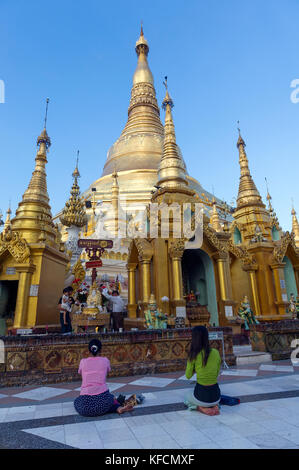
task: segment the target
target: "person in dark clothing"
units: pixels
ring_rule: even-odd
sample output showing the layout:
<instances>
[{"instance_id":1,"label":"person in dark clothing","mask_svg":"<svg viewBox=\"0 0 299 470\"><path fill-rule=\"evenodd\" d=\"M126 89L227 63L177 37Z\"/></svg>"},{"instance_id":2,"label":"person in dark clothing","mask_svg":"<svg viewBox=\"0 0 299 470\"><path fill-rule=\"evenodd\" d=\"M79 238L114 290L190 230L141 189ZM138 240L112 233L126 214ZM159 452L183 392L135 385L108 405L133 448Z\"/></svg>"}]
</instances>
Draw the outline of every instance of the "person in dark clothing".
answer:
<instances>
[{"instance_id":1,"label":"person in dark clothing","mask_svg":"<svg viewBox=\"0 0 299 470\"><path fill-rule=\"evenodd\" d=\"M72 296L73 290L74 289L70 286L63 289L63 294L58 303L60 314L61 333L64 334L68 333L69 335L72 331L71 316L70 314L72 305L77 304L77 303ZM64 296L68 298L67 300L68 302L69 308L64 308Z\"/></svg>"}]
</instances>

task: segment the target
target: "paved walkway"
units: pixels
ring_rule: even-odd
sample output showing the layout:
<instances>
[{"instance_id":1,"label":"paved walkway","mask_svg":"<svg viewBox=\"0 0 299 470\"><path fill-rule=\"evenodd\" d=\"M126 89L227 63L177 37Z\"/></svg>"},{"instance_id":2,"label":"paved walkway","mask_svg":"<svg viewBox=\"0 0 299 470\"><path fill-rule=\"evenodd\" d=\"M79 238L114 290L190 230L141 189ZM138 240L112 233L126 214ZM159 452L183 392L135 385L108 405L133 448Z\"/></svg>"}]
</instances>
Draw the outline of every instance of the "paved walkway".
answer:
<instances>
[{"instance_id":1,"label":"paved walkway","mask_svg":"<svg viewBox=\"0 0 299 470\"><path fill-rule=\"evenodd\" d=\"M289 360L262 364L251 364L222 370L219 381L222 393L241 397L241 404L234 407L222 406L220 416L211 417L205 416L195 411L186 411L183 401L185 394L194 387L194 381L186 381L182 371L170 374L156 374L152 376L128 377L109 380L109 388L116 396L119 392L128 395L133 392L145 394L144 404L136 406L133 412L121 416L110 414L96 418L85 418L77 415L73 406L73 399L79 394L80 382L42 386L30 386L22 388L0 388L0 447L13 448L63 448L132 449L147 448L174 449L195 448L199 449L236 448L250 449L279 448L299 448L299 367L293 367Z\"/></svg>"}]
</instances>

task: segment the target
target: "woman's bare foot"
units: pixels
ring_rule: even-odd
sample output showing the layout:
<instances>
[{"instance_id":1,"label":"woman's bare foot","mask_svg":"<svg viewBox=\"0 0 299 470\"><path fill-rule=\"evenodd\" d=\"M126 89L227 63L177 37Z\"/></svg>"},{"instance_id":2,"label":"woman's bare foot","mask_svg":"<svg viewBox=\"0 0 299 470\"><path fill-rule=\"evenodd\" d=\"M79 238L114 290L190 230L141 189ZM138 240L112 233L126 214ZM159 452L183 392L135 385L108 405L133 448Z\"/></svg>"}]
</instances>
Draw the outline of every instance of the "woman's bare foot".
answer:
<instances>
[{"instance_id":1,"label":"woman's bare foot","mask_svg":"<svg viewBox=\"0 0 299 470\"><path fill-rule=\"evenodd\" d=\"M218 406L210 407L206 407L198 406L197 409L199 411L202 413L207 415L210 416L218 415L219 414L219 410Z\"/></svg>"},{"instance_id":2,"label":"woman's bare foot","mask_svg":"<svg viewBox=\"0 0 299 470\"><path fill-rule=\"evenodd\" d=\"M121 414L125 412L131 411L133 410L133 406L130 404L126 404L128 405L122 406L120 407L116 410L118 414Z\"/></svg>"}]
</instances>

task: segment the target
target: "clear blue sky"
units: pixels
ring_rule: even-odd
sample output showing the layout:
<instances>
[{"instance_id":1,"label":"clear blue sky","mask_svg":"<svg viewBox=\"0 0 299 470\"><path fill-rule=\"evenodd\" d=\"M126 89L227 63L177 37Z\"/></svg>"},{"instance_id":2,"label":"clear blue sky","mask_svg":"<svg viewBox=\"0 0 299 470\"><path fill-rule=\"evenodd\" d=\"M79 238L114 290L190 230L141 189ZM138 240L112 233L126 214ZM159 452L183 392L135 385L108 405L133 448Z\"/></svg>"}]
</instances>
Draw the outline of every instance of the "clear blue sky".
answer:
<instances>
[{"instance_id":1,"label":"clear blue sky","mask_svg":"<svg viewBox=\"0 0 299 470\"><path fill-rule=\"evenodd\" d=\"M14 211L30 179L34 164L36 138L42 129L46 96L50 97L48 131L52 141L47 168L49 192L53 215L62 207L69 194L77 149L80 149L81 190L87 188L91 182L100 176L108 148L118 138L126 121L133 73L136 65L135 42L139 34L141 18L150 47L149 61L154 77L159 103L163 98L163 76L167 75L171 95L175 102L174 115L177 137L190 174L198 179L205 188L230 203L237 194L239 179L236 120L240 120L241 131L246 142L251 173L265 201L266 190L264 178L268 179L274 207L284 230L291 229L291 197L299 214L299 105L291 102L291 81L299 77L299 0L171 0L143 2L133 0L108 2L97 0L53 0L45 2L38 0L0 0L0 79L4 80L6 88L6 102L0 105L0 147L1 165L0 208L5 211L10 197Z\"/></svg>"}]
</instances>

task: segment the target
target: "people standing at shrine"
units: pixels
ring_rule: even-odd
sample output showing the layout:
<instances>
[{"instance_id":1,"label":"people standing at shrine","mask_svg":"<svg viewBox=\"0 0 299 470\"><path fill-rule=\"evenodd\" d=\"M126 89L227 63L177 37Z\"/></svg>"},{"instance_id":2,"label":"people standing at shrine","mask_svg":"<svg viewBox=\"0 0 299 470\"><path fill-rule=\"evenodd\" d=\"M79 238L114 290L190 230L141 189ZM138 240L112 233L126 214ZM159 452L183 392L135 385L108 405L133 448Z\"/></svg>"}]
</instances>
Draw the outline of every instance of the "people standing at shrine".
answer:
<instances>
[{"instance_id":1,"label":"people standing at shrine","mask_svg":"<svg viewBox=\"0 0 299 470\"><path fill-rule=\"evenodd\" d=\"M71 317L72 306L75 304L80 305L80 303L74 300L72 296L73 292L73 287L69 286L65 288L64 287L62 296L59 300L58 305L60 313L60 317L61 331L62 334L71 334L72 330Z\"/></svg>"},{"instance_id":2,"label":"people standing at shrine","mask_svg":"<svg viewBox=\"0 0 299 470\"><path fill-rule=\"evenodd\" d=\"M106 377L110 369L110 362L107 357L100 356L102 345L100 341L96 339L90 341L88 348L90 356L81 360L80 363L78 372L82 377L82 382L80 396L75 399L74 404L75 409L80 415L92 417L99 416L111 412L116 412L120 414L134 409L131 403L122 406L109 391L106 381Z\"/></svg>"},{"instance_id":3,"label":"people standing at shrine","mask_svg":"<svg viewBox=\"0 0 299 470\"><path fill-rule=\"evenodd\" d=\"M192 329L192 339L190 349L188 356L187 365L185 374L187 379L191 379L194 373L196 373L197 381L195 388L186 398L185 403L189 408L194 409L211 416L219 414L219 409L218 405L221 399L220 390L217 381L220 370L221 362L221 358L218 349L210 348L208 332L207 328L203 326L197 326Z\"/></svg>"},{"instance_id":4,"label":"people standing at shrine","mask_svg":"<svg viewBox=\"0 0 299 470\"><path fill-rule=\"evenodd\" d=\"M102 290L102 292L103 296L112 302L113 308L111 315L112 322L112 326L114 331L118 331L120 328L123 329L124 322L123 317L123 313L125 305L124 301L117 290L113 290L111 296L108 292L108 289L106 288Z\"/></svg>"}]
</instances>

